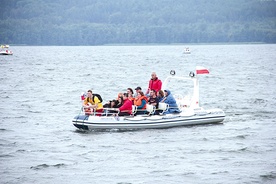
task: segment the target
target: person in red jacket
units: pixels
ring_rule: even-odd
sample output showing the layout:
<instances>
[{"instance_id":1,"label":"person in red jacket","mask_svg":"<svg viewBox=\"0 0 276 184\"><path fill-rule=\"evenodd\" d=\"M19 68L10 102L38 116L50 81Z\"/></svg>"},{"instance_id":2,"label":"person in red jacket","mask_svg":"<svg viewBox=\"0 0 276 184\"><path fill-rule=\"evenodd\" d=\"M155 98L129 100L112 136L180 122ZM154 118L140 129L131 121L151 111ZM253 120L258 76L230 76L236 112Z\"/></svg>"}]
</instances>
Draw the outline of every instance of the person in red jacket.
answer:
<instances>
[{"instance_id":1,"label":"person in red jacket","mask_svg":"<svg viewBox=\"0 0 276 184\"><path fill-rule=\"evenodd\" d=\"M118 116L126 116L131 115L132 111L132 101L128 98L128 96L129 98L128 93L124 93L123 96L123 100L124 100L123 104L119 109L120 112L119 112Z\"/></svg>"},{"instance_id":2,"label":"person in red jacket","mask_svg":"<svg viewBox=\"0 0 276 184\"><path fill-rule=\"evenodd\" d=\"M146 94L147 95L148 95L150 91L150 90L154 90L157 91L161 90L162 86L162 81L159 79L158 78L155 72L154 71L151 75L151 80L150 78L148 88Z\"/></svg>"}]
</instances>

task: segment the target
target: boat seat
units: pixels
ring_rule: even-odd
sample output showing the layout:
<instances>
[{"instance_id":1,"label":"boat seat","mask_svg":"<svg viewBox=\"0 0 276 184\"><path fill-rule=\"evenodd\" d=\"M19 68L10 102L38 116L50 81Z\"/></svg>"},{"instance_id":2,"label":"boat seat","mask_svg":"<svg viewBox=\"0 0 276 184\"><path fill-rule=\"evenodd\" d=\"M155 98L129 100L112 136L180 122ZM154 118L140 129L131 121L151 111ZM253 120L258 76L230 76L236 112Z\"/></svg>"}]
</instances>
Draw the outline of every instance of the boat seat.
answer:
<instances>
[{"instance_id":1,"label":"boat seat","mask_svg":"<svg viewBox=\"0 0 276 184\"><path fill-rule=\"evenodd\" d=\"M136 114L137 110L137 106L136 105L132 105L132 115Z\"/></svg>"},{"instance_id":2,"label":"boat seat","mask_svg":"<svg viewBox=\"0 0 276 184\"><path fill-rule=\"evenodd\" d=\"M158 110L161 110L160 114L161 113L162 114L166 111L168 110L169 106L167 103L161 102L160 102L158 106Z\"/></svg>"},{"instance_id":3,"label":"boat seat","mask_svg":"<svg viewBox=\"0 0 276 184\"><path fill-rule=\"evenodd\" d=\"M146 104L146 109L149 113L149 115L154 114L156 109L156 107L152 105L148 104Z\"/></svg>"}]
</instances>

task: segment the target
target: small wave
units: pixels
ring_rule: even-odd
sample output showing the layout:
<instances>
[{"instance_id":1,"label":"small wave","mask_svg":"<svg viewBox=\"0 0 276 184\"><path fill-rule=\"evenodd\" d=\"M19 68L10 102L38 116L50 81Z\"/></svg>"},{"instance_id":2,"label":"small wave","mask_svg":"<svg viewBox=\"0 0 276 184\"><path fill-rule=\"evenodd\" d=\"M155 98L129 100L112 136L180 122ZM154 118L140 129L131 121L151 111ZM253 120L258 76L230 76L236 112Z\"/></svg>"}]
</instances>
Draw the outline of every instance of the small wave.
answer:
<instances>
[{"instance_id":1,"label":"small wave","mask_svg":"<svg viewBox=\"0 0 276 184\"><path fill-rule=\"evenodd\" d=\"M257 98L253 100L253 103L256 104L266 103L267 101L268 100L260 99Z\"/></svg>"},{"instance_id":2,"label":"small wave","mask_svg":"<svg viewBox=\"0 0 276 184\"><path fill-rule=\"evenodd\" d=\"M243 147L241 148L235 148L237 149L233 148L227 148L229 149L225 148L213 149L214 150L201 149L198 151L203 152L208 152L215 153L219 152L232 153L241 153L247 151L251 152L248 150L248 147Z\"/></svg>"},{"instance_id":3,"label":"small wave","mask_svg":"<svg viewBox=\"0 0 276 184\"><path fill-rule=\"evenodd\" d=\"M27 112L34 113L41 113L41 111L36 111L30 110Z\"/></svg>"},{"instance_id":4,"label":"small wave","mask_svg":"<svg viewBox=\"0 0 276 184\"><path fill-rule=\"evenodd\" d=\"M245 151L249 148L245 147L238 150L239 151Z\"/></svg>"},{"instance_id":5,"label":"small wave","mask_svg":"<svg viewBox=\"0 0 276 184\"><path fill-rule=\"evenodd\" d=\"M19 106L24 107L30 108L32 107L28 104L25 104L23 103ZM24 101L26 102L30 102L30 100L26 100L28 101Z\"/></svg>"},{"instance_id":6,"label":"small wave","mask_svg":"<svg viewBox=\"0 0 276 184\"><path fill-rule=\"evenodd\" d=\"M0 154L0 158L15 157L13 155L5 154Z\"/></svg>"},{"instance_id":7,"label":"small wave","mask_svg":"<svg viewBox=\"0 0 276 184\"><path fill-rule=\"evenodd\" d=\"M13 119L13 117L5 116L6 117L2 117L2 119Z\"/></svg>"},{"instance_id":8,"label":"small wave","mask_svg":"<svg viewBox=\"0 0 276 184\"><path fill-rule=\"evenodd\" d=\"M39 170L52 167L57 168L63 167L66 165L62 163L60 164L50 165L46 164L42 164L35 166L30 167L30 169L37 170Z\"/></svg>"},{"instance_id":9,"label":"small wave","mask_svg":"<svg viewBox=\"0 0 276 184\"><path fill-rule=\"evenodd\" d=\"M91 76L91 74L90 73L86 74L80 75L84 77Z\"/></svg>"},{"instance_id":10,"label":"small wave","mask_svg":"<svg viewBox=\"0 0 276 184\"><path fill-rule=\"evenodd\" d=\"M84 145L73 144L66 146L69 147L75 147L82 148L86 148L86 146Z\"/></svg>"},{"instance_id":11,"label":"small wave","mask_svg":"<svg viewBox=\"0 0 276 184\"><path fill-rule=\"evenodd\" d=\"M54 68L49 68L45 70L49 71L54 71L56 69Z\"/></svg>"},{"instance_id":12,"label":"small wave","mask_svg":"<svg viewBox=\"0 0 276 184\"><path fill-rule=\"evenodd\" d=\"M74 129L73 132L83 134L88 134L90 132L80 129Z\"/></svg>"},{"instance_id":13,"label":"small wave","mask_svg":"<svg viewBox=\"0 0 276 184\"><path fill-rule=\"evenodd\" d=\"M235 91L240 92L244 92L244 90L238 89Z\"/></svg>"},{"instance_id":14,"label":"small wave","mask_svg":"<svg viewBox=\"0 0 276 184\"><path fill-rule=\"evenodd\" d=\"M259 98L254 98L247 101L249 102L247 103L256 105L267 104L268 102L268 100L263 99Z\"/></svg>"},{"instance_id":15,"label":"small wave","mask_svg":"<svg viewBox=\"0 0 276 184\"><path fill-rule=\"evenodd\" d=\"M261 175L259 176L264 180L275 180L276 178L276 172L273 171L267 174Z\"/></svg>"},{"instance_id":16,"label":"small wave","mask_svg":"<svg viewBox=\"0 0 276 184\"><path fill-rule=\"evenodd\" d=\"M21 115L13 117L15 118L22 119L27 118L27 116Z\"/></svg>"},{"instance_id":17,"label":"small wave","mask_svg":"<svg viewBox=\"0 0 276 184\"><path fill-rule=\"evenodd\" d=\"M46 99L44 102L45 103L49 102L53 102L53 100Z\"/></svg>"},{"instance_id":18,"label":"small wave","mask_svg":"<svg viewBox=\"0 0 276 184\"><path fill-rule=\"evenodd\" d=\"M242 139L246 139L246 136L248 135L239 135L235 137L238 137L236 138Z\"/></svg>"},{"instance_id":19,"label":"small wave","mask_svg":"<svg viewBox=\"0 0 276 184\"><path fill-rule=\"evenodd\" d=\"M215 172L210 173L214 175L217 174L228 174L230 172L228 171L219 171Z\"/></svg>"}]
</instances>

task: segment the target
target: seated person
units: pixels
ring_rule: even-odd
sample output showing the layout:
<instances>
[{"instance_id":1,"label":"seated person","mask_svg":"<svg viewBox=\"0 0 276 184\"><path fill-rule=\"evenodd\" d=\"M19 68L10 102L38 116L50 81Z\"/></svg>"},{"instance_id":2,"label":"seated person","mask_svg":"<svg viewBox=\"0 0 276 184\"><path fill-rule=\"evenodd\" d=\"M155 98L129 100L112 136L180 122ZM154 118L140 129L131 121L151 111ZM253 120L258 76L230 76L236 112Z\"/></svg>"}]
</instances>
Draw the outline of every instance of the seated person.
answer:
<instances>
[{"instance_id":1,"label":"seated person","mask_svg":"<svg viewBox=\"0 0 276 184\"><path fill-rule=\"evenodd\" d=\"M111 100L102 106L105 108L118 108L122 106L123 102L123 93L119 93L117 98L112 100Z\"/></svg>"},{"instance_id":2,"label":"seated person","mask_svg":"<svg viewBox=\"0 0 276 184\"><path fill-rule=\"evenodd\" d=\"M148 104L153 105L157 108L155 109L159 109L158 108L159 101L156 95L156 91L153 89L151 90L150 91L150 96L148 102ZM162 111L160 111L156 110L154 114L160 114L158 113Z\"/></svg>"},{"instance_id":3,"label":"seated person","mask_svg":"<svg viewBox=\"0 0 276 184\"><path fill-rule=\"evenodd\" d=\"M134 95L132 88L127 88L127 91L129 100L133 101L132 102L132 104L134 104L134 100L133 93Z\"/></svg>"},{"instance_id":4,"label":"seated person","mask_svg":"<svg viewBox=\"0 0 276 184\"><path fill-rule=\"evenodd\" d=\"M118 97L117 101L119 102L116 104L115 104L114 108L119 108L123 105L124 99L123 101L123 96L119 96L121 97Z\"/></svg>"},{"instance_id":5,"label":"seated person","mask_svg":"<svg viewBox=\"0 0 276 184\"><path fill-rule=\"evenodd\" d=\"M138 92L143 90L142 89L142 88L138 86L138 87L135 88L136 93L134 97L137 97L138 96Z\"/></svg>"},{"instance_id":6,"label":"seated person","mask_svg":"<svg viewBox=\"0 0 276 184\"><path fill-rule=\"evenodd\" d=\"M111 100L105 104L104 105L103 107L105 108L105 113L103 114L110 115L115 114L119 111L114 109L117 109L115 108L120 108L123 104L123 93L119 93L117 98L113 100ZM113 109L109 109L109 108L113 108Z\"/></svg>"},{"instance_id":7,"label":"seated person","mask_svg":"<svg viewBox=\"0 0 276 184\"><path fill-rule=\"evenodd\" d=\"M117 113L117 111L113 109L108 109L111 108L120 108L118 107L119 101L120 100L113 100L111 101L110 101L103 106L105 109L105 114L107 115L111 115L115 113Z\"/></svg>"},{"instance_id":8,"label":"seated person","mask_svg":"<svg viewBox=\"0 0 276 184\"><path fill-rule=\"evenodd\" d=\"M168 110L164 112L164 114L175 113L179 113L181 112L178 107L176 103L176 101L173 96L169 90L164 90L165 94L165 96L163 100L161 101L168 104L169 106Z\"/></svg>"},{"instance_id":9,"label":"seated person","mask_svg":"<svg viewBox=\"0 0 276 184\"><path fill-rule=\"evenodd\" d=\"M129 99L128 93L124 93L123 96L123 100L124 100L122 105L119 109L120 112L119 112L118 116L128 116L132 114L132 101L130 100Z\"/></svg>"},{"instance_id":10,"label":"seated person","mask_svg":"<svg viewBox=\"0 0 276 184\"><path fill-rule=\"evenodd\" d=\"M121 93L118 93L117 100L121 97L123 97L123 93L119 92Z\"/></svg>"},{"instance_id":11,"label":"seated person","mask_svg":"<svg viewBox=\"0 0 276 184\"><path fill-rule=\"evenodd\" d=\"M93 114L91 113L96 112L97 117L98 116L101 116L103 112L103 106L101 102L100 101L97 96L93 96L92 90L88 90L87 92L87 96L84 101L83 103L84 111L85 109L85 114L88 115Z\"/></svg>"},{"instance_id":12,"label":"seated person","mask_svg":"<svg viewBox=\"0 0 276 184\"><path fill-rule=\"evenodd\" d=\"M112 100L103 105L104 108L116 108L113 106L115 106L120 102L117 100Z\"/></svg>"},{"instance_id":13,"label":"seated person","mask_svg":"<svg viewBox=\"0 0 276 184\"><path fill-rule=\"evenodd\" d=\"M163 90L159 90L158 92L157 90L157 97L159 102L160 102L165 98Z\"/></svg>"},{"instance_id":14,"label":"seated person","mask_svg":"<svg viewBox=\"0 0 276 184\"><path fill-rule=\"evenodd\" d=\"M138 106L137 107L137 110L136 115L139 114L145 114L146 112L146 105L148 100L147 98L142 91L140 91L137 94L137 96L134 100L134 105Z\"/></svg>"}]
</instances>

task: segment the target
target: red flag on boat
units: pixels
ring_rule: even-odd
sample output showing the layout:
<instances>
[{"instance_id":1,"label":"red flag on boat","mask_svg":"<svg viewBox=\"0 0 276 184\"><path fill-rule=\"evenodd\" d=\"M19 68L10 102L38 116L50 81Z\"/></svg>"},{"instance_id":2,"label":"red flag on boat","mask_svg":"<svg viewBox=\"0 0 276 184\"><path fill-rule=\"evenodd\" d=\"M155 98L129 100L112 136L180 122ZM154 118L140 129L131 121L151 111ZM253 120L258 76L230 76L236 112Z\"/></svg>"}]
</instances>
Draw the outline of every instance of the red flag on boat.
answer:
<instances>
[{"instance_id":1,"label":"red flag on boat","mask_svg":"<svg viewBox=\"0 0 276 184\"><path fill-rule=\"evenodd\" d=\"M86 96L85 93L82 93L81 96L81 100L85 100Z\"/></svg>"},{"instance_id":2,"label":"red flag on boat","mask_svg":"<svg viewBox=\"0 0 276 184\"><path fill-rule=\"evenodd\" d=\"M196 74L209 74L209 70L203 67L199 66L197 66L196 69Z\"/></svg>"}]
</instances>

